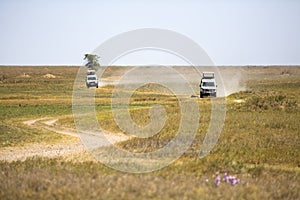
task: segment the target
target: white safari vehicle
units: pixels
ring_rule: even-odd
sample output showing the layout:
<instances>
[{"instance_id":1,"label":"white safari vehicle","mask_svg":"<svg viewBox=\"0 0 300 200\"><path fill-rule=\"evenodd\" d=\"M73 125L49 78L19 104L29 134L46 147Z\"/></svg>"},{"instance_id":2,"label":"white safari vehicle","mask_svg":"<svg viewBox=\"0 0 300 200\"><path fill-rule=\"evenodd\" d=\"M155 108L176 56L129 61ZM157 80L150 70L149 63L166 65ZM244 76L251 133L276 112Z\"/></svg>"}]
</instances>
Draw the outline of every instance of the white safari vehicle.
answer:
<instances>
[{"instance_id":1,"label":"white safari vehicle","mask_svg":"<svg viewBox=\"0 0 300 200\"><path fill-rule=\"evenodd\" d=\"M207 96L216 97L217 87L216 81L215 80L215 76L214 72L203 72L203 73L200 84L200 98L204 98L202 97Z\"/></svg>"},{"instance_id":2,"label":"white safari vehicle","mask_svg":"<svg viewBox=\"0 0 300 200\"><path fill-rule=\"evenodd\" d=\"M95 75L96 73L96 71L94 70L88 69L87 71L87 75Z\"/></svg>"},{"instance_id":3,"label":"white safari vehicle","mask_svg":"<svg viewBox=\"0 0 300 200\"><path fill-rule=\"evenodd\" d=\"M86 78L86 86L87 88L91 87L95 87L98 88L98 79L96 75L94 74L92 75L87 75Z\"/></svg>"}]
</instances>

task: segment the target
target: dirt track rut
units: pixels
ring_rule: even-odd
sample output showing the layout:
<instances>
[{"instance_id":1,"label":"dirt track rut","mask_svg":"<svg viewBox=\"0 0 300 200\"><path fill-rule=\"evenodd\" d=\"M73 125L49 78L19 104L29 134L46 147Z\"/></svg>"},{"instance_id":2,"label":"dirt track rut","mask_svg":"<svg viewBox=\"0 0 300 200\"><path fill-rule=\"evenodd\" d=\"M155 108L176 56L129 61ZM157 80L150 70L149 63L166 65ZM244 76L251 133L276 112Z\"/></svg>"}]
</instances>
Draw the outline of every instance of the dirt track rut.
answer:
<instances>
[{"instance_id":1,"label":"dirt track rut","mask_svg":"<svg viewBox=\"0 0 300 200\"><path fill-rule=\"evenodd\" d=\"M73 137L77 137L79 140L73 140L63 141L58 144L29 144L24 146L14 147L6 147L1 150L0 156L0 160L10 161L23 160L28 158L37 156L44 157L55 157L64 156L72 154L81 153L85 151L84 147L80 140L80 136L76 130L68 129L61 127L55 125L55 122L59 119L53 118L37 118L39 119L34 119L22 122L25 124L33 128L42 128L60 134L68 135ZM129 138L122 136L118 136L107 134L104 135L109 141L113 143L125 140Z\"/></svg>"}]
</instances>

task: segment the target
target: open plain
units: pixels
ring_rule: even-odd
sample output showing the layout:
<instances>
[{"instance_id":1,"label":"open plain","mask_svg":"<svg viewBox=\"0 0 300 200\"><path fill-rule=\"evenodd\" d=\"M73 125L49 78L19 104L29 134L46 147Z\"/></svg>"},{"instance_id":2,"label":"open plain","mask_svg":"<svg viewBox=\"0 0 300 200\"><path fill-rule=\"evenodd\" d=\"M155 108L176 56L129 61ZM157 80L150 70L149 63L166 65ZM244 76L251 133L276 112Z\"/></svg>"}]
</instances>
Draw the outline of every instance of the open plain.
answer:
<instances>
[{"instance_id":1,"label":"open plain","mask_svg":"<svg viewBox=\"0 0 300 200\"><path fill-rule=\"evenodd\" d=\"M130 174L112 169L94 159L84 147L80 141L74 122L72 110L72 95L74 82L79 66L0 66L0 199L173 199L300 199L300 107L300 66L225 66L219 67L220 73L224 76L223 83L226 87L226 98L226 104L227 111L223 130L217 144L205 158L197 157L210 121L211 107L211 98L199 99L193 94L187 98L196 98L201 112L198 131L190 148L177 160L161 170L142 174ZM131 152L149 152L163 147L175 136L180 120L179 103L171 92L154 84L148 84L135 91L130 100L129 111L133 121L142 127L149 123L149 108L154 104L161 104L165 109L168 117L164 127L158 134L148 138L127 137L117 125L112 114L111 101L114 84L130 67L113 66L106 70L102 78L102 86L95 90L95 109L99 124L116 146ZM226 180L229 175L236 178L236 183ZM183 73L190 73L182 67L176 68ZM194 83L196 90L199 83ZM191 73L194 77L200 75Z\"/></svg>"}]
</instances>

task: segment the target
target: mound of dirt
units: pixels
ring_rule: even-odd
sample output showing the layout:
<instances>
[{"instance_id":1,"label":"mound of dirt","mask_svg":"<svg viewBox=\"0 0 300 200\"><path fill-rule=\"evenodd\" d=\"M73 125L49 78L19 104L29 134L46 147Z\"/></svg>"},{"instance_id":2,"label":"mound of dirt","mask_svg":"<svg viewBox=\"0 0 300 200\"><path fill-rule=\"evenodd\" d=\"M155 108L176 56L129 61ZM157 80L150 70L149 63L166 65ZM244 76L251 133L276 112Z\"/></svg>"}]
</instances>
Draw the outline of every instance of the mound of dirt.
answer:
<instances>
[{"instance_id":1,"label":"mound of dirt","mask_svg":"<svg viewBox=\"0 0 300 200\"><path fill-rule=\"evenodd\" d=\"M47 78L56 78L56 76L52 74L48 74L50 73L47 74L42 77Z\"/></svg>"}]
</instances>

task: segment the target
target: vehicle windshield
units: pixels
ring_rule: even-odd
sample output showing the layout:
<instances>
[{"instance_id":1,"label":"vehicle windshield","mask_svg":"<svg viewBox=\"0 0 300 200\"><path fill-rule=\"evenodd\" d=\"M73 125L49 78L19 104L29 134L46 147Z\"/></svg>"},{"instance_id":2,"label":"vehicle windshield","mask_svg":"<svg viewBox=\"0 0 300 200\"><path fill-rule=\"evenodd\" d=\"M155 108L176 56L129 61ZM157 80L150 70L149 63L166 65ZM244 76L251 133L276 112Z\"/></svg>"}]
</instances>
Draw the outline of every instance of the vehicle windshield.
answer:
<instances>
[{"instance_id":1,"label":"vehicle windshield","mask_svg":"<svg viewBox=\"0 0 300 200\"><path fill-rule=\"evenodd\" d=\"M88 80L96 80L96 77L88 77Z\"/></svg>"},{"instance_id":2,"label":"vehicle windshield","mask_svg":"<svg viewBox=\"0 0 300 200\"><path fill-rule=\"evenodd\" d=\"M205 87L214 87L215 86L214 82L204 82L201 84Z\"/></svg>"}]
</instances>

